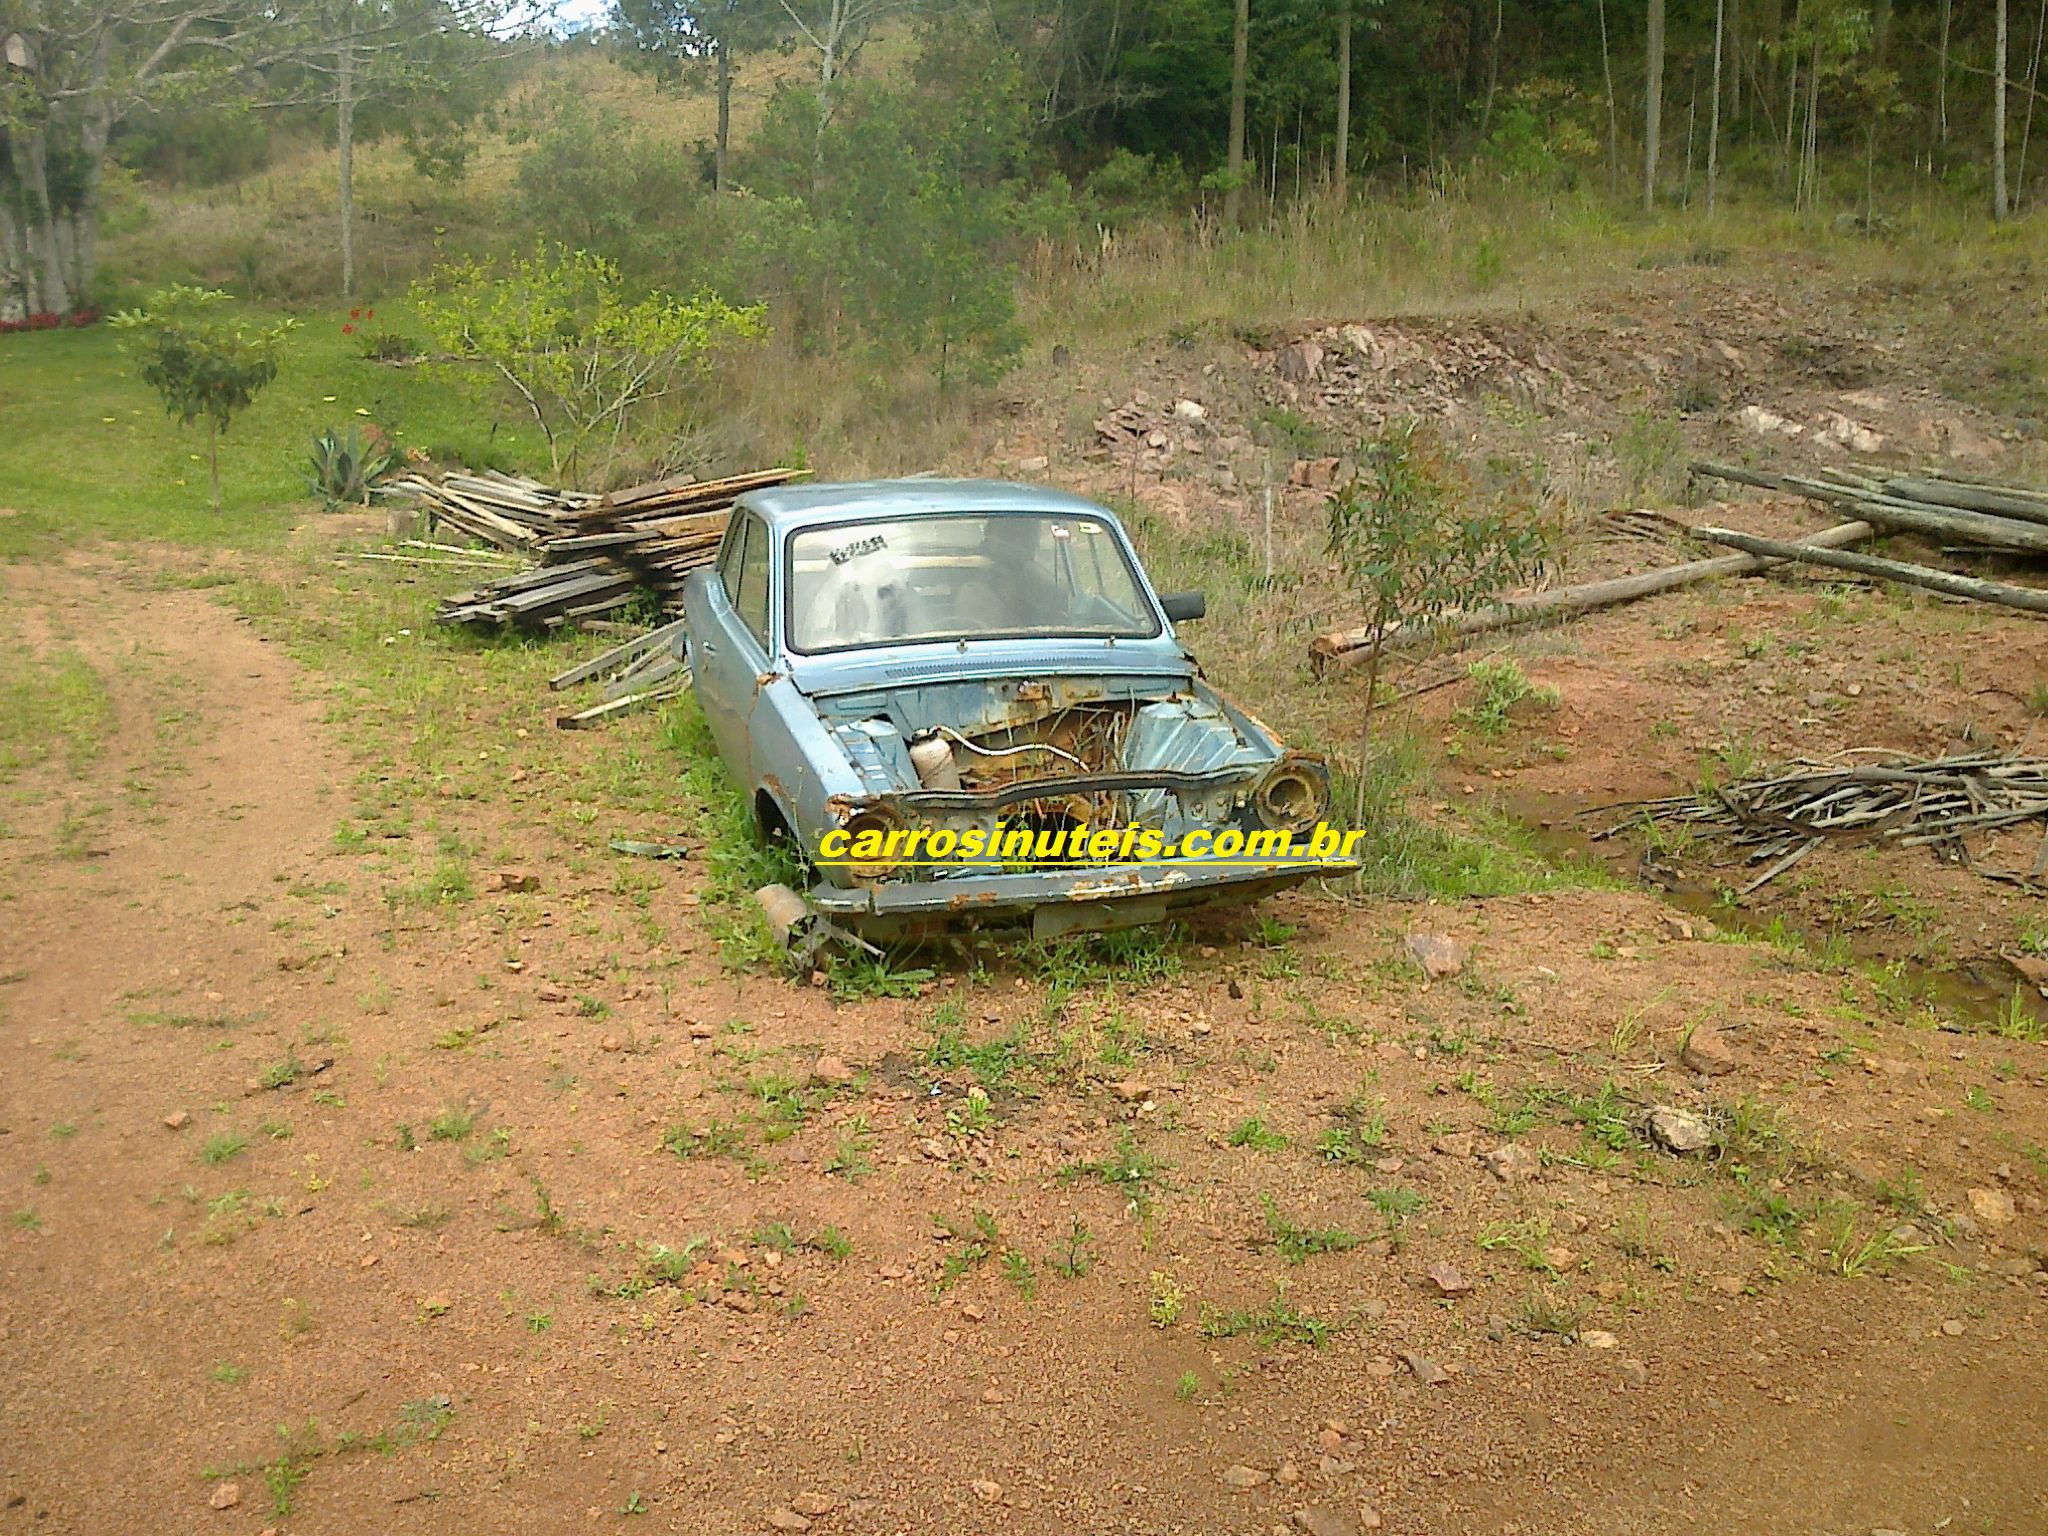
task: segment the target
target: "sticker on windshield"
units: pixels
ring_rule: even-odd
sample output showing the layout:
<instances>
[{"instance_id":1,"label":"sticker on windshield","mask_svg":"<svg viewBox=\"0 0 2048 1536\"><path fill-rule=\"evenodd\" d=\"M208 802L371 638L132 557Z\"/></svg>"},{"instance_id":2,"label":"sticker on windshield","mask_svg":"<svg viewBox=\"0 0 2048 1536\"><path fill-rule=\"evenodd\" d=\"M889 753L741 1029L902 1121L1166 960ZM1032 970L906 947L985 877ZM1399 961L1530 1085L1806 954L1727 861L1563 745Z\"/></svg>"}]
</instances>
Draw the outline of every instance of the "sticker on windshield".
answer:
<instances>
[{"instance_id":1,"label":"sticker on windshield","mask_svg":"<svg viewBox=\"0 0 2048 1536\"><path fill-rule=\"evenodd\" d=\"M829 558L834 565L843 565L859 557L886 549L886 540L881 534L873 534L836 549L829 551Z\"/></svg>"}]
</instances>

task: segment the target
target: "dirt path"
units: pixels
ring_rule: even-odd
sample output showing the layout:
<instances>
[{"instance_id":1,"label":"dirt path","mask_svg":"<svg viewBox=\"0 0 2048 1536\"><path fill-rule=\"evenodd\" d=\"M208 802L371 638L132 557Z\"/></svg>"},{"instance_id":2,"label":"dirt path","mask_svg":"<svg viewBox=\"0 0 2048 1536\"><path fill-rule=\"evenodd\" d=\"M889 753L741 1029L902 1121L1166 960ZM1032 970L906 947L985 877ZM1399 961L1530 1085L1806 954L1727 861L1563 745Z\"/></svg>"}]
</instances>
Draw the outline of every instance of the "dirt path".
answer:
<instances>
[{"instance_id":1,"label":"dirt path","mask_svg":"<svg viewBox=\"0 0 2048 1536\"><path fill-rule=\"evenodd\" d=\"M77 773L47 764L9 785L0 863L0 1154L0 1531L745 1530L1255 1532L1370 1528L1409 1533L2037 1531L2048 1527L2043 1045L1913 1031L1876 1014L1844 978L1685 934L1645 895L1591 891L1362 914L1297 897L1272 909L1300 933L1278 948L1225 925L1160 973L1051 1012L1038 979L953 971L926 998L836 1005L820 990L718 973L695 914L696 868L589 866L491 804L448 803L414 849L519 847L541 886L420 912L393 900L400 870L335 840L362 763L302 672L212 598L100 560L0 570L33 645L68 637L107 677L118 723L102 757ZM1755 1181L1672 1157L1603 1163L1568 1114L1602 1083L1691 1105L1782 1104L1750 1143ZM1910 1169L1927 1205L1890 1276L1850 1278L1743 1230L1772 1197L1855 1212L1854 1248L1906 1218L1871 1195ZM1469 941L1468 974L1426 986L1390 958L1413 923ZM1736 1042L1732 1076L1696 1082L1673 1062L1682 1029L1706 1015ZM1355 1095L1376 1106L1381 1139L1352 1163L1318 1150ZM1273 1212L1359 1241L1289 1263L1268 1225ZM1007 1076L936 1049L948 1028L968 1042L1033 1041ZM1280 1310L1331 1325L1319 1348L1290 1333ZM1788 1155L1777 1126L1825 1150L1813 1168ZM1575 1311L1564 1334L1531 1331L1549 1302ZM1424 1279L1436 1264L1460 1269L1470 1293ZM1394 1188L1418 1202L1399 1222L1379 1209Z\"/></svg>"}]
</instances>

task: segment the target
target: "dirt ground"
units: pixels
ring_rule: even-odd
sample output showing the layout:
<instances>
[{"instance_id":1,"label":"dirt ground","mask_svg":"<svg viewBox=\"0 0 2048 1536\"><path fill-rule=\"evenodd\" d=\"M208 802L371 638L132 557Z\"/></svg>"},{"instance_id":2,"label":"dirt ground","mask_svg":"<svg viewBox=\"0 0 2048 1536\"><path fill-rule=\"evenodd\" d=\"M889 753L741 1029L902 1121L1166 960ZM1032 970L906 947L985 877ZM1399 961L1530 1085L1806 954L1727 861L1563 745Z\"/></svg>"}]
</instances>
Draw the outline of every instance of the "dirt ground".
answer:
<instances>
[{"instance_id":1,"label":"dirt ground","mask_svg":"<svg viewBox=\"0 0 2048 1536\"><path fill-rule=\"evenodd\" d=\"M168 557L141 550L0 569L27 646L76 645L113 689L114 729L96 759L31 766L0 791L0 1532L626 1530L1608 1533L2036 1532L2047 1528L2048 1045L1990 1029L1985 1001L2039 902L1928 858L1831 852L1750 912L1705 917L1630 884L1420 906L1296 893L1176 941L1032 960L993 946L937 958L919 996L864 998L719 965L704 856L654 863L608 854L516 762L677 772L647 720L591 736L553 733L545 695L511 694L512 754L409 786L321 677ZM1674 790L1734 744L1770 760L1880 740L1924 752L1958 739L2040 745L2023 680L2048 671L2038 625L1791 579L1662 598L1512 648L1556 702L1527 701L1498 740L1473 732L1464 682L1416 703L1452 754L1440 794L1495 796L1557 822L1595 799ZM1865 956L1983 974L1984 997L1904 993ZM1657 1107L1698 1115L1713 1143L1680 1155L1644 1130ZM1864 923L1853 959L1762 927L1781 910L1803 934ZM364 832L358 806L413 788L431 807ZM1433 977L1410 954L1411 934L1456 940L1460 963ZM467 873L420 900L411 872L455 862ZM401 739L436 729L391 705Z\"/></svg>"}]
</instances>

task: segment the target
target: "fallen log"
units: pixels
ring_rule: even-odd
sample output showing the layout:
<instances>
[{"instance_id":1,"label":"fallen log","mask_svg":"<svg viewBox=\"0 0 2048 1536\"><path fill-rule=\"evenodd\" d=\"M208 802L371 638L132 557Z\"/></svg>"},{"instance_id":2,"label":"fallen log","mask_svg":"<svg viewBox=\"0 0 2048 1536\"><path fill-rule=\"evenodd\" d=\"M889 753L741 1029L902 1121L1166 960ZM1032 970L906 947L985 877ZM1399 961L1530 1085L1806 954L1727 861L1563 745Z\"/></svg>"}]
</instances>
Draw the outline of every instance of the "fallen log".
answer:
<instances>
[{"instance_id":1,"label":"fallen log","mask_svg":"<svg viewBox=\"0 0 2048 1536\"><path fill-rule=\"evenodd\" d=\"M2048 554L2048 525L1972 511L1940 508L1905 501L1893 496L1861 492L1832 483L1789 476L1784 478L1785 487L1807 497L1855 514L1874 524L1924 534L1955 535L1996 547Z\"/></svg>"},{"instance_id":2,"label":"fallen log","mask_svg":"<svg viewBox=\"0 0 2048 1536\"><path fill-rule=\"evenodd\" d=\"M1982 580L1927 567L1857 553L1789 544L1713 527L1697 528L1698 537L1756 555L1833 568L1934 590L1959 597L2048 614L2048 591Z\"/></svg>"},{"instance_id":3,"label":"fallen log","mask_svg":"<svg viewBox=\"0 0 2048 1536\"><path fill-rule=\"evenodd\" d=\"M1890 495L1930 504L2048 525L2048 498L2011 487L1968 484L1914 477L1896 477L1884 482L1884 489Z\"/></svg>"},{"instance_id":4,"label":"fallen log","mask_svg":"<svg viewBox=\"0 0 2048 1536\"><path fill-rule=\"evenodd\" d=\"M1382 642L1382 652L1404 649L1433 640L1464 637L1550 618L1567 618L1718 577L1750 574L1780 562L1773 557L1742 554L1714 557L1627 576L1511 597L1490 608L1449 615L1434 625L1394 629ZM1319 672L1329 666L1345 667L1368 656L1372 638L1370 625L1318 635L1310 643L1311 668ZM1871 537L1875 530L1869 522L1853 521L1828 528L1801 540L1798 547L1831 549Z\"/></svg>"}]
</instances>

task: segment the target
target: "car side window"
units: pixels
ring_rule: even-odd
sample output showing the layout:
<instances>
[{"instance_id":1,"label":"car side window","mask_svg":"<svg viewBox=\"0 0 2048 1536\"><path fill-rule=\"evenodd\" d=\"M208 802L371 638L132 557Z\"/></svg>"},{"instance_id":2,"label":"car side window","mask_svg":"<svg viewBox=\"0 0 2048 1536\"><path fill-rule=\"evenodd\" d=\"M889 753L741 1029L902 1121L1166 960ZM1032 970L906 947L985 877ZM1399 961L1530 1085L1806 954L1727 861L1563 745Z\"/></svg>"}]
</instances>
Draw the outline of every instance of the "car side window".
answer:
<instances>
[{"instance_id":1,"label":"car side window","mask_svg":"<svg viewBox=\"0 0 2048 1536\"><path fill-rule=\"evenodd\" d=\"M739 585L739 571L750 520L744 517L736 517L730 522L726 536L720 548L717 561L717 572L728 602L737 605Z\"/></svg>"},{"instance_id":2,"label":"car side window","mask_svg":"<svg viewBox=\"0 0 2048 1536\"><path fill-rule=\"evenodd\" d=\"M765 529L756 519L748 517L741 533L744 541L738 557L737 587L729 586L735 608L741 622L765 649L768 643L768 589L769 543Z\"/></svg>"}]
</instances>

